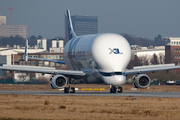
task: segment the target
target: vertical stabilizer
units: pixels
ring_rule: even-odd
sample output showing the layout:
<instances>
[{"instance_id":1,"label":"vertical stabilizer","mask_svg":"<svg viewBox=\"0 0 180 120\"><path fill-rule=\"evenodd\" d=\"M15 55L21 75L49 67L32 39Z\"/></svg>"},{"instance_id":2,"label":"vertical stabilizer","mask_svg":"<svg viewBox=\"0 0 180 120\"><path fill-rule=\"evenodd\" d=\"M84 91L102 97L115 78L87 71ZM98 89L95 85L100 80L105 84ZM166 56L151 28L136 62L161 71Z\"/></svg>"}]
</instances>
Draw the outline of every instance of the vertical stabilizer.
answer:
<instances>
[{"instance_id":1,"label":"vertical stabilizer","mask_svg":"<svg viewBox=\"0 0 180 120\"><path fill-rule=\"evenodd\" d=\"M69 10L65 11L67 12L68 22L68 29L69 39L71 39L75 37L77 37L75 33L73 28L72 23L70 12Z\"/></svg>"},{"instance_id":2,"label":"vertical stabilizer","mask_svg":"<svg viewBox=\"0 0 180 120\"><path fill-rule=\"evenodd\" d=\"M28 60L28 56L27 52L28 48L28 40L26 39L25 47L24 60L27 61Z\"/></svg>"}]
</instances>

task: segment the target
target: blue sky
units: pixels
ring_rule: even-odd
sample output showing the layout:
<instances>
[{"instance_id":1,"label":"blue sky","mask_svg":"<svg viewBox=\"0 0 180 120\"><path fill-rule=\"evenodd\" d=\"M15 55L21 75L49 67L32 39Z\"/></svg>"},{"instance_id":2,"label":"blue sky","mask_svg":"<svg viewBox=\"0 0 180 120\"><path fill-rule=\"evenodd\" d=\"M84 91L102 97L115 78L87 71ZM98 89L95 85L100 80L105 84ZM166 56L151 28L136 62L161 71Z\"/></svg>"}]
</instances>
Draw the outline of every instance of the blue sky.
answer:
<instances>
[{"instance_id":1,"label":"blue sky","mask_svg":"<svg viewBox=\"0 0 180 120\"><path fill-rule=\"evenodd\" d=\"M64 37L64 10L70 9L72 15L85 15L98 16L98 28L99 33L125 33L133 35L140 37L152 39L159 34L163 37L180 37L180 9L179 4L180 6L180 0L0 0L0 7L12 7L16 9L12 13L13 25L28 25L29 36L34 35L36 36L41 35L46 38L53 38L59 36ZM0 9L0 14L7 17L7 24L10 24L10 14L9 10Z\"/></svg>"}]
</instances>

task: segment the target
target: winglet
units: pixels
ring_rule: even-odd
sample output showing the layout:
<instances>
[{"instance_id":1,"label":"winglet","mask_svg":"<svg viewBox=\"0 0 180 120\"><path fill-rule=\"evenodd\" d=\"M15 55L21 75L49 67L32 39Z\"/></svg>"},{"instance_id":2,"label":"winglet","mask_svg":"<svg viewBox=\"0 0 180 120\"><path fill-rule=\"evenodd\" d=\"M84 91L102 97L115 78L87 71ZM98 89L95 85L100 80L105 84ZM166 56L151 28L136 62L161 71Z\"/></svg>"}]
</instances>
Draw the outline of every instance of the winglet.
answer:
<instances>
[{"instance_id":1,"label":"winglet","mask_svg":"<svg viewBox=\"0 0 180 120\"><path fill-rule=\"evenodd\" d=\"M71 17L70 12L68 9L66 12L67 13L68 21L68 29L69 39L71 39L75 37L77 37L73 29Z\"/></svg>"},{"instance_id":2,"label":"winglet","mask_svg":"<svg viewBox=\"0 0 180 120\"><path fill-rule=\"evenodd\" d=\"M28 60L28 56L27 52L28 48L28 40L26 38L25 49L24 60L27 61Z\"/></svg>"}]
</instances>

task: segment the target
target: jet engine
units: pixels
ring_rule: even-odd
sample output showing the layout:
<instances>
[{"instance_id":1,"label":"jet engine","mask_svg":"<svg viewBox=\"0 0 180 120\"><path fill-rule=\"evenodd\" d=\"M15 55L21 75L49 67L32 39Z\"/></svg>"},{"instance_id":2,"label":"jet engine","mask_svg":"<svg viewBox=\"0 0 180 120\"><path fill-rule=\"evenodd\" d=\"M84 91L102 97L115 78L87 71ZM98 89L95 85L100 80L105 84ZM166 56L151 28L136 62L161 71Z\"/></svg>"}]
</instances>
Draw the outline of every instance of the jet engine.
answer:
<instances>
[{"instance_id":1,"label":"jet engine","mask_svg":"<svg viewBox=\"0 0 180 120\"><path fill-rule=\"evenodd\" d=\"M50 77L50 83L51 81L50 86L52 89L60 89L64 88L67 84L67 80L65 76L61 75L55 75Z\"/></svg>"},{"instance_id":2,"label":"jet engine","mask_svg":"<svg viewBox=\"0 0 180 120\"><path fill-rule=\"evenodd\" d=\"M133 86L136 88L147 88L150 84L150 80L149 76L148 76L145 74L138 74L133 77L134 82Z\"/></svg>"}]
</instances>

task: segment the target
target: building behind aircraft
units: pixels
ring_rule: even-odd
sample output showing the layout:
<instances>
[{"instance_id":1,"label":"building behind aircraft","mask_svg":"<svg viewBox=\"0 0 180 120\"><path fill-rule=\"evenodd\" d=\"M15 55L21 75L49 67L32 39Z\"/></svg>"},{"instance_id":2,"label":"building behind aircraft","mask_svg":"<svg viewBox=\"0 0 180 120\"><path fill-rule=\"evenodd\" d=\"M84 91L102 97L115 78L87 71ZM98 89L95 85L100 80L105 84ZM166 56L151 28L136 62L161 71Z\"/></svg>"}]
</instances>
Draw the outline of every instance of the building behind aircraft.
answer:
<instances>
[{"instance_id":1,"label":"building behind aircraft","mask_svg":"<svg viewBox=\"0 0 180 120\"><path fill-rule=\"evenodd\" d=\"M90 16L86 15L86 16L75 15L71 15L72 23L74 30L77 36L83 35L94 34L98 34L98 17L96 16ZM67 11L65 11L65 36L64 36L66 40L65 43L65 45L68 41L69 40L68 35L68 24Z\"/></svg>"},{"instance_id":2,"label":"building behind aircraft","mask_svg":"<svg viewBox=\"0 0 180 120\"><path fill-rule=\"evenodd\" d=\"M134 80L133 86L136 88L147 88L150 84L151 80L149 76L144 73L164 70L179 69L180 67L174 64L154 65L141 66L133 67L133 69L126 69L131 59L131 48L127 40L122 36L118 34L110 33L96 34L77 36L74 31L70 14L70 10L67 10L68 21L68 35L71 40L65 45L63 53L63 57L64 61L60 60L53 60L46 57L41 58L37 57L29 56L28 51L28 40L26 39L24 59L24 63L28 64L28 59L33 59L46 61L53 62L61 64L66 64L68 70L64 70L47 67L34 66L12 65L6 65L0 66L0 69L4 70L17 71L22 71L27 73L32 72L37 72L43 74L54 74L50 78L50 87L53 89L59 89L64 88L64 93L75 93L75 88L70 85L76 80L82 79L88 83L104 83L111 86L110 93L117 93L115 92L121 93L123 90L121 86L126 83L126 76L129 74L134 74L133 80Z\"/></svg>"},{"instance_id":3,"label":"building behind aircraft","mask_svg":"<svg viewBox=\"0 0 180 120\"><path fill-rule=\"evenodd\" d=\"M20 37L27 38L28 36L28 26L26 25L6 25L6 16L0 16L0 36L3 37L11 37L11 36L15 37L17 35L22 36Z\"/></svg>"}]
</instances>

